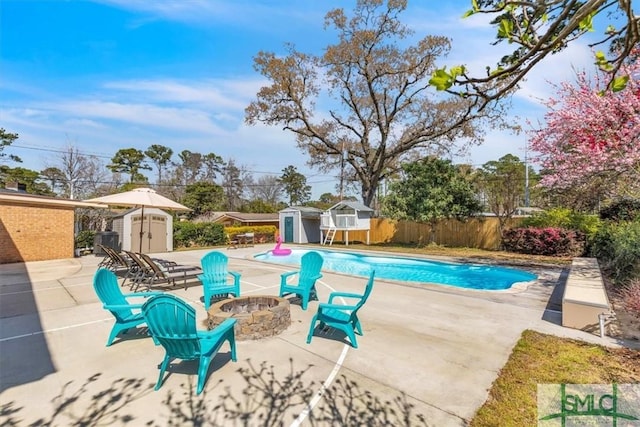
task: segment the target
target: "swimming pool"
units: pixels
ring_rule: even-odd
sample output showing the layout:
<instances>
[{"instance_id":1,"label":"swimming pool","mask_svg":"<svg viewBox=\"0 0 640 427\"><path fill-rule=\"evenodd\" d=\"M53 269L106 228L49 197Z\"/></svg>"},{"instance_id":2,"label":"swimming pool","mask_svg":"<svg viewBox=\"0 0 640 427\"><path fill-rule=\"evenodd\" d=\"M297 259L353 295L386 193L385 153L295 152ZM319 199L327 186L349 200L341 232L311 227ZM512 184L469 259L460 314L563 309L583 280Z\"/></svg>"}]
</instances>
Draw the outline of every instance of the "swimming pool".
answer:
<instances>
[{"instance_id":1,"label":"swimming pool","mask_svg":"<svg viewBox=\"0 0 640 427\"><path fill-rule=\"evenodd\" d=\"M427 283L434 283L472 289L489 290L500 290L509 289L514 283L534 281L538 277L531 273L518 269L477 264L460 264L412 258L389 256L366 255L355 253L337 251L315 250L323 256L324 261L323 270L362 276L368 276L371 268L375 269L376 277L394 280ZM270 251L253 256L257 260L274 263L300 265L300 257L310 251L294 249L290 255L284 256L275 256Z\"/></svg>"}]
</instances>

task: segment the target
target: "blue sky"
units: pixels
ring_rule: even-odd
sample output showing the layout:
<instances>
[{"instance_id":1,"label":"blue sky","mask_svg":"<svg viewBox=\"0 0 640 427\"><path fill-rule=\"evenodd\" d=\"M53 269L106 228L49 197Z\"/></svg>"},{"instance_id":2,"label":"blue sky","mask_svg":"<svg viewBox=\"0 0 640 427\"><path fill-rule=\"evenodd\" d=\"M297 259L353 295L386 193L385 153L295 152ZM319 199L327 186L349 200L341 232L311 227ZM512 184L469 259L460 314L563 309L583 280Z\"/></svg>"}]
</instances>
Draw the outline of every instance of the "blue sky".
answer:
<instances>
[{"instance_id":1,"label":"blue sky","mask_svg":"<svg viewBox=\"0 0 640 427\"><path fill-rule=\"evenodd\" d=\"M335 41L334 35L323 28L325 12L339 6L351 11L356 1L318 0L153 0L40 1L36 0L0 0L0 126L20 137L6 152L20 156L25 162L11 165L40 170L55 163L60 151L71 144L85 154L98 155L106 165L118 149L134 147L143 150L153 144L169 145L176 154L184 149L205 154L212 152L247 168L257 178L263 174L278 175L290 164L306 175L315 199L323 192L335 192L336 177L320 174L306 165L307 156L296 147L294 136L278 127L244 125L244 110L266 82L253 68L253 58L260 50L284 54L284 43L291 42L301 51L319 54L325 46ZM490 46L495 34L484 17L460 18L471 2L466 0L443 2L410 0L402 19L421 37L427 34L446 35L453 40L453 50L444 64L465 64L479 71L495 63L505 50L505 46ZM524 125L523 118L540 119L545 112L539 102L553 94L548 81L572 80L573 68L590 68L593 60L585 41L578 41L561 54L549 58L531 75L513 99L512 120ZM525 136L491 130L483 145L454 160L478 165L510 153L524 158Z\"/></svg>"}]
</instances>

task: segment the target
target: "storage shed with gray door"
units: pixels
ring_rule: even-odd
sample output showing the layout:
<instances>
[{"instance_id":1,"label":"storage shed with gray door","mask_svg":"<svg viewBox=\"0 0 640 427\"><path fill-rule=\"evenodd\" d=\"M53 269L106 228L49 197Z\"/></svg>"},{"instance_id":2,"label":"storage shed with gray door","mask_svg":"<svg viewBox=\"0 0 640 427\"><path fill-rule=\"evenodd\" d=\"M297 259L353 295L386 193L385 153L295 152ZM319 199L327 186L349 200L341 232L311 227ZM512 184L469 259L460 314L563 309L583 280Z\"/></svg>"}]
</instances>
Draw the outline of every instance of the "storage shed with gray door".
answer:
<instances>
[{"instance_id":1,"label":"storage shed with gray door","mask_svg":"<svg viewBox=\"0 0 640 427\"><path fill-rule=\"evenodd\" d=\"M292 206L279 211L279 228L281 237L285 243L320 243L321 239L320 226L320 217L322 210L312 207L296 206Z\"/></svg>"},{"instance_id":2,"label":"storage shed with gray door","mask_svg":"<svg viewBox=\"0 0 640 427\"><path fill-rule=\"evenodd\" d=\"M168 252L173 251L173 219L172 215L158 208L145 207L144 210L144 222L141 217L142 209L139 208L128 210L119 215L113 217L112 226L112 230L120 235L120 247L124 250L136 252L140 252L140 240L142 237L142 253L151 253Z\"/></svg>"}]
</instances>

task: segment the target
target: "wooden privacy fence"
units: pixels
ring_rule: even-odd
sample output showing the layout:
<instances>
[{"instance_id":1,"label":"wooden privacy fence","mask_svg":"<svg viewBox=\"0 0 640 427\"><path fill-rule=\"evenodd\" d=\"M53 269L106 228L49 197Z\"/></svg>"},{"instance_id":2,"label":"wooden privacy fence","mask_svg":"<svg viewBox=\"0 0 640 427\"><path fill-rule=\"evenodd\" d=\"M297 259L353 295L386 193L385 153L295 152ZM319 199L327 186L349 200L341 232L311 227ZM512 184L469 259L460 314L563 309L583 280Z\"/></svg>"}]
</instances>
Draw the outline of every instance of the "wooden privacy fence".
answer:
<instances>
[{"instance_id":1,"label":"wooden privacy fence","mask_svg":"<svg viewBox=\"0 0 640 427\"><path fill-rule=\"evenodd\" d=\"M499 230L499 220L495 217L484 217L476 219L470 219L464 222L453 220L442 220L435 227L434 242L439 245L451 247L465 247L492 250L499 250L501 241ZM432 229L428 224L405 221L394 221L383 218L371 218L370 243L389 243L426 245L431 242ZM366 231L349 231L349 241L366 242ZM512 218L506 224L506 228L518 226L521 222L521 218ZM344 241L344 236L338 231L334 241Z\"/></svg>"}]
</instances>

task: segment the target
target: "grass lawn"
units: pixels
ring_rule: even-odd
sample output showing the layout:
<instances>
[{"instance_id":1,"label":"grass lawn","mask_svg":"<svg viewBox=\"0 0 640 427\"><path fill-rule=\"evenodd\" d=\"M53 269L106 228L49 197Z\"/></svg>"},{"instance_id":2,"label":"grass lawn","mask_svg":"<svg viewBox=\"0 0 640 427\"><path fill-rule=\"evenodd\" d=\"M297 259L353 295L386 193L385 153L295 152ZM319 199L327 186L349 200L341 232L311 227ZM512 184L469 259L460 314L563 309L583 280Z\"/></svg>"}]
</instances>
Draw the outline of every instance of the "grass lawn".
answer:
<instances>
[{"instance_id":1,"label":"grass lawn","mask_svg":"<svg viewBox=\"0 0 640 427\"><path fill-rule=\"evenodd\" d=\"M547 383L586 384L640 383L640 351L623 348L611 348L590 344L576 340L565 339L528 330L524 332L521 338L514 348L510 357L491 388L488 399L476 414L470 425L475 427L486 426L537 426L537 404L536 400L537 384Z\"/></svg>"}]
</instances>

